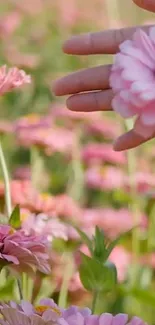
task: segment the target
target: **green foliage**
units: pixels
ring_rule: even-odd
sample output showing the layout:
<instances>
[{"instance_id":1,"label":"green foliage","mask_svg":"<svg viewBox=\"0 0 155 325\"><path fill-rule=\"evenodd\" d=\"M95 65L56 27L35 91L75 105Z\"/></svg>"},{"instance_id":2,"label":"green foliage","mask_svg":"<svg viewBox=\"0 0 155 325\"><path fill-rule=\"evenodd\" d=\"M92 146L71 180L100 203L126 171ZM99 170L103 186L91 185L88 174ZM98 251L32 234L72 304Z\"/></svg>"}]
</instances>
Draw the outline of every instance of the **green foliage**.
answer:
<instances>
[{"instance_id":1,"label":"green foliage","mask_svg":"<svg viewBox=\"0 0 155 325\"><path fill-rule=\"evenodd\" d=\"M82 255L82 262L80 268L80 278L83 285L88 291L97 292L104 291L108 291L112 289L116 284L116 272L114 268L107 264L103 264L94 258L89 257L83 254Z\"/></svg>"},{"instance_id":2,"label":"green foliage","mask_svg":"<svg viewBox=\"0 0 155 325\"><path fill-rule=\"evenodd\" d=\"M21 227L20 212L20 208L18 204L14 209L10 217L9 221L9 225L15 229L19 229Z\"/></svg>"}]
</instances>

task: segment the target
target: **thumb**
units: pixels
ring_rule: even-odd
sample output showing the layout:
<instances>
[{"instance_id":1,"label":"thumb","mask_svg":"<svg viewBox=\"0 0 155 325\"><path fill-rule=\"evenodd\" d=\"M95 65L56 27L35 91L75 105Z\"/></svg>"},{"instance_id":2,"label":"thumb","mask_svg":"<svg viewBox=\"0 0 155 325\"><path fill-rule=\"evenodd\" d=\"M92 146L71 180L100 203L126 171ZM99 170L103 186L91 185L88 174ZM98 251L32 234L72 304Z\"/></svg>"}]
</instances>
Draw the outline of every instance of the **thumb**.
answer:
<instances>
[{"instance_id":1,"label":"thumb","mask_svg":"<svg viewBox=\"0 0 155 325\"><path fill-rule=\"evenodd\" d=\"M134 3L138 6L149 11L155 12L155 0L133 0Z\"/></svg>"}]
</instances>

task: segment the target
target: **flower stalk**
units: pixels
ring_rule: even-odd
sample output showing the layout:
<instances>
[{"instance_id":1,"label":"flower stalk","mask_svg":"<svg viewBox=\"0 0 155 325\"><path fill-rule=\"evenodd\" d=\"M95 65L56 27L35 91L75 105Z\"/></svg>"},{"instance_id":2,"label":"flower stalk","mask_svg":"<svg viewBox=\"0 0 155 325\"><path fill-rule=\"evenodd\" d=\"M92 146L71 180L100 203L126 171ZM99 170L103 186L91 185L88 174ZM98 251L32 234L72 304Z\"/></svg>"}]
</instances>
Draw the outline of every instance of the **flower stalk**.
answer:
<instances>
[{"instance_id":1,"label":"flower stalk","mask_svg":"<svg viewBox=\"0 0 155 325\"><path fill-rule=\"evenodd\" d=\"M5 187L5 200L7 215L8 219L8 221L10 217L12 212L11 195L10 185L8 169L7 170L7 165L6 163L4 154L1 141L0 142L0 163L3 175ZM21 285L20 279L17 279L17 283L19 294L20 300L24 299L23 298L22 290Z\"/></svg>"}]
</instances>

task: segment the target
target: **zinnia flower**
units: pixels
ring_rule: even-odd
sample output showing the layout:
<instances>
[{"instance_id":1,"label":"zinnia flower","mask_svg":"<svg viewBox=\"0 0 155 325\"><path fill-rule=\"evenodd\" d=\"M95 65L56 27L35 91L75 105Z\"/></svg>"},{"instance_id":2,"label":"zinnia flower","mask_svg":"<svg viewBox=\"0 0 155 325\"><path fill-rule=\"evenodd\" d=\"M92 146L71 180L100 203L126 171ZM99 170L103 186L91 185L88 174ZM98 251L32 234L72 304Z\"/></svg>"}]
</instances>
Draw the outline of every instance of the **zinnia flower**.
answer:
<instances>
[{"instance_id":1,"label":"zinnia flower","mask_svg":"<svg viewBox=\"0 0 155 325\"><path fill-rule=\"evenodd\" d=\"M15 270L26 271L32 271L33 267L44 273L49 273L50 271L49 263L48 262L47 245L45 241L42 236L37 236L32 233L27 236L23 230L18 230L16 231L9 226L5 225L0 225L0 265L10 264L11 263Z\"/></svg>"},{"instance_id":2,"label":"zinnia flower","mask_svg":"<svg viewBox=\"0 0 155 325\"><path fill-rule=\"evenodd\" d=\"M11 91L12 89L21 87L23 85L31 82L31 80L30 76L26 74L23 70L19 70L18 68L14 67L7 70L7 68L5 65L0 68L0 95L2 95L7 92Z\"/></svg>"},{"instance_id":3,"label":"zinnia flower","mask_svg":"<svg viewBox=\"0 0 155 325\"><path fill-rule=\"evenodd\" d=\"M126 160L125 156L123 152L116 152L112 149L111 145L98 143L90 143L84 147L82 151L82 156L83 160L87 163L89 163L93 161L101 161L110 163L115 164L121 164L121 165L125 164Z\"/></svg>"},{"instance_id":4,"label":"zinnia flower","mask_svg":"<svg viewBox=\"0 0 155 325\"><path fill-rule=\"evenodd\" d=\"M114 63L110 79L110 83L115 95L113 99L112 104L114 111L118 112L122 117L127 118L138 116L135 125L135 131L143 137L146 138L152 135L155 130L155 94L154 90L155 82L155 27L151 27L149 31L148 35L139 28L134 34L132 40L127 40L120 45L120 53L116 54Z\"/></svg>"},{"instance_id":5,"label":"zinnia flower","mask_svg":"<svg viewBox=\"0 0 155 325\"><path fill-rule=\"evenodd\" d=\"M124 325L128 324L133 325L146 325L139 317L133 317L129 322L127 314L118 314L114 316L108 313L104 313L100 315L92 315L90 308L82 308L75 306L71 306L64 310L60 309L54 302L52 299L42 299L39 306L35 307L26 301L22 301L20 305L18 305L14 302L10 302L10 304L1 303L0 312L3 318L0 318L0 325L19 325L23 324L28 325L36 324L45 325L53 324L62 325L77 325L81 324L90 325L90 324L99 325L111 324L115 325L119 324Z\"/></svg>"},{"instance_id":6,"label":"zinnia flower","mask_svg":"<svg viewBox=\"0 0 155 325\"><path fill-rule=\"evenodd\" d=\"M15 324L17 325L26 324L24 325L37 324L43 325L48 324L54 324L57 319L60 318L61 313L60 308L56 305L52 299L42 299L39 305L35 307L30 303L26 301L22 301L21 304L16 304L15 302L11 301L9 304L1 303L0 310L1 316L2 314L4 320L0 319L0 324L7 325L11 325Z\"/></svg>"}]
</instances>

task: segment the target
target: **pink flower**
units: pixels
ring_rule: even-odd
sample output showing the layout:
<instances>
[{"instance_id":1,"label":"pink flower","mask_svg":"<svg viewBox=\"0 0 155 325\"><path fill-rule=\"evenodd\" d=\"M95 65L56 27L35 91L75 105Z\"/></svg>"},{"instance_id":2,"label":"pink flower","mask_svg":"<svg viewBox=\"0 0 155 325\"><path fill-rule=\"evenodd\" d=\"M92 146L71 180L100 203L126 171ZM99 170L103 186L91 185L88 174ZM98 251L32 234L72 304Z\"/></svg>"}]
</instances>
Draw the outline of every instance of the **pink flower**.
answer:
<instances>
[{"instance_id":1,"label":"pink flower","mask_svg":"<svg viewBox=\"0 0 155 325\"><path fill-rule=\"evenodd\" d=\"M127 276L127 272L131 263L131 254L124 249L124 247L120 246L116 246L113 250L109 257L109 261L111 261L116 267L117 271L118 281L121 282L125 280Z\"/></svg>"},{"instance_id":2,"label":"pink flower","mask_svg":"<svg viewBox=\"0 0 155 325\"><path fill-rule=\"evenodd\" d=\"M92 143L87 145L86 145L83 150L82 155L83 160L87 163L94 161L100 161L107 162L115 164L125 164L126 161L125 156L123 152L115 152L112 148L112 146L107 144Z\"/></svg>"},{"instance_id":3,"label":"pink flower","mask_svg":"<svg viewBox=\"0 0 155 325\"><path fill-rule=\"evenodd\" d=\"M135 131L144 138L152 135L155 130L155 91L154 93L155 79L155 27L151 27L148 34L147 34L139 28L134 34L132 40L125 41L120 46L120 53L116 54L114 63L111 74L110 81L111 86L115 94L112 104L114 110L119 113L122 117L127 118L137 116L137 119L135 125Z\"/></svg>"},{"instance_id":4,"label":"pink flower","mask_svg":"<svg viewBox=\"0 0 155 325\"><path fill-rule=\"evenodd\" d=\"M106 313L99 315L92 315L90 308L82 308L75 306L70 306L69 308L62 310L54 303L52 299L42 299L39 306L35 307L26 301L22 301L20 305L18 305L14 302L10 302L9 304L1 303L1 307L0 312L2 316L0 319L0 325L12 325L14 324L19 325L23 324L28 325L37 324L44 325L48 324L67 325L81 325L83 324L88 325L92 324L97 325L124 325L128 324L133 325L146 325L143 321L137 317L133 317L129 322L128 319L128 315L124 314L118 314L114 316L111 314Z\"/></svg>"},{"instance_id":5,"label":"pink flower","mask_svg":"<svg viewBox=\"0 0 155 325\"><path fill-rule=\"evenodd\" d=\"M101 167L100 165L98 166L93 166L89 168L88 169L85 174L85 178L87 186L90 188L98 189L103 190L108 190L122 189L124 186L125 176L122 170L119 169L114 167Z\"/></svg>"},{"instance_id":6,"label":"pink flower","mask_svg":"<svg viewBox=\"0 0 155 325\"><path fill-rule=\"evenodd\" d=\"M19 26L21 22L21 18L22 18L19 12L15 11L13 11L1 17L0 22L0 37L4 39L7 37L10 37Z\"/></svg>"},{"instance_id":7,"label":"pink flower","mask_svg":"<svg viewBox=\"0 0 155 325\"><path fill-rule=\"evenodd\" d=\"M29 75L25 75L27 74L22 70L17 69L19 68L14 67L7 70L7 68L5 65L0 68L0 95L2 95L5 93L10 91L15 88L18 88L24 85L25 84L29 84L31 81L31 79Z\"/></svg>"},{"instance_id":8,"label":"pink flower","mask_svg":"<svg viewBox=\"0 0 155 325\"><path fill-rule=\"evenodd\" d=\"M20 325L24 323L26 325L38 324L42 325L49 324L54 324L61 315L62 313L60 308L56 305L52 299L43 299L41 300L39 305L35 307L29 302L27 301L21 301L21 304L17 304L16 302L12 301L11 302L7 304L5 303L1 303L0 309L0 313L3 318L3 320L1 316L0 324L7 325L5 324L11 325L13 324Z\"/></svg>"},{"instance_id":9,"label":"pink flower","mask_svg":"<svg viewBox=\"0 0 155 325\"><path fill-rule=\"evenodd\" d=\"M83 214L83 226L85 230L86 228L88 233L94 233L94 227L97 226L101 227L104 231L107 237L112 239L115 238L122 233L126 232L133 228L133 227L137 225L137 223L134 222L133 217L129 210L123 208L118 210L113 209L109 208L96 208L92 209L86 209ZM147 222L147 217L141 214L140 219L138 225L143 229L146 228Z\"/></svg>"},{"instance_id":10,"label":"pink flower","mask_svg":"<svg viewBox=\"0 0 155 325\"><path fill-rule=\"evenodd\" d=\"M44 273L49 273L50 271L49 263L48 262L47 245L43 237L37 236L32 233L27 236L23 230L19 230L15 231L10 226L4 225L0 225L0 264L4 265L5 264L11 263L15 270L19 271L32 271L33 267L34 267Z\"/></svg>"},{"instance_id":11,"label":"pink flower","mask_svg":"<svg viewBox=\"0 0 155 325\"><path fill-rule=\"evenodd\" d=\"M139 325L137 324L143 325L145 324L142 320L137 317L133 317L129 322L128 319L128 315L124 314L118 314L114 316L113 315L108 313L104 313L100 315L91 315L91 312L88 310L82 311L84 312L79 312L78 308L76 307L69 307L63 314L64 320L65 318L65 325L72 325L74 322L74 325L81 325L83 324L88 325L92 324L97 325L107 325L105 324L112 325L124 325L128 324L133 325ZM59 324L64 324L61 320L59 320Z\"/></svg>"},{"instance_id":12,"label":"pink flower","mask_svg":"<svg viewBox=\"0 0 155 325\"><path fill-rule=\"evenodd\" d=\"M30 166L28 165L26 166L25 164L24 166L20 166L16 168L13 174L13 178L15 179L22 180L29 180L30 182L31 177L31 173Z\"/></svg>"},{"instance_id":13,"label":"pink flower","mask_svg":"<svg viewBox=\"0 0 155 325\"><path fill-rule=\"evenodd\" d=\"M47 155L50 155L56 152L64 153L68 153L72 152L72 150L74 143L74 133L70 130L60 127L50 125L50 127L46 125L42 126L44 127L29 127L21 128L17 129L16 136L16 138L19 144L25 147L29 147L33 145L35 145L44 150Z\"/></svg>"},{"instance_id":14,"label":"pink flower","mask_svg":"<svg viewBox=\"0 0 155 325\"><path fill-rule=\"evenodd\" d=\"M0 134L3 134L1 135L6 134L13 133L13 127L11 123L5 120L0 120Z\"/></svg>"},{"instance_id":15,"label":"pink flower","mask_svg":"<svg viewBox=\"0 0 155 325\"><path fill-rule=\"evenodd\" d=\"M116 124L116 121L112 119L103 119L101 115L100 118L88 122L87 131L88 129L88 134L94 135L98 135L106 138L107 139L115 139L118 135L120 132L120 128L119 124L120 123Z\"/></svg>"},{"instance_id":16,"label":"pink flower","mask_svg":"<svg viewBox=\"0 0 155 325\"><path fill-rule=\"evenodd\" d=\"M29 131L35 130L39 130L43 128L51 128L52 126L52 117L49 118L48 116L42 116L38 114L28 114L30 115L23 116L14 122L14 130L15 132L26 131L24 130L31 132Z\"/></svg>"},{"instance_id":17,"label":"pink flower","mask_svg":"<svg viewBox=\"0 0 155 325\"><path fill-rule=\"evenodd\" d=\"M41 213L37 215L31 214L25 219L25 217L22 223L22 227L25 231L28 235L29 234L33 231L35 231L35 233L43 236L47 238L47 240L51 242L53 238L61 238L64 240L68 240L68 230L66 225L65 225L55 217L51 218L50 218L46 215L42 213Z\"/></svg>"}]
</instances>

